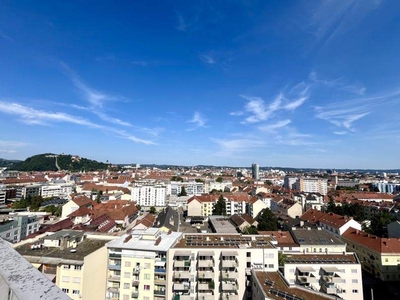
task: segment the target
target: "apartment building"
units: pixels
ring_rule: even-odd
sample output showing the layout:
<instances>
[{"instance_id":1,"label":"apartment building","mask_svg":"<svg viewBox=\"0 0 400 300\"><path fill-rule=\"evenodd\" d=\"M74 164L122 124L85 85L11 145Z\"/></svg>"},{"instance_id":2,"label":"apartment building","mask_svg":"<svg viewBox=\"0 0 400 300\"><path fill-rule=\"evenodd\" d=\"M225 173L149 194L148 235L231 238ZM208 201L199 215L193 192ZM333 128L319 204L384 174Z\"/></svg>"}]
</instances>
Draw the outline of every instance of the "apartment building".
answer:
<instances>
[{"instance_id":1,"label":"apartment building","mask_svg":"<svg viewBox=\"0 0 400 300\"><path fill-rule=\"evenodd\" d=\"M23 239L27 236L36 232L39 231L40 225L40 220L36 214L29 215L16 213L12 213L8 215L10 220L14 220L18 222L18 227L20 227L20 237L18 241Z\"/></svg>"},{"instance_id":2,"label":"apartment building","mask_svg":"<svg viewBox=\"0 0 400 300\"><path fill-rule=\"evenodd\" d=\"M42 274L17 252L12 247L8 242L0 238L0 299L15 300L22 300L26 299L33 300L52 300L56 299L61 300L67 300L71 298L60 290L57 286Z\"/></svg>"},{"instance_id":3,"label":"apartment building","mask_svg":"<svg viewBox=\"0 0 400 300\"><path fill-rule=\"evenodd\" d=\"M311 223L316 224L320 226L327 231L333 234L337 237L340 237L347 229L351 227L356 229L361 230L361 224L350 217L347 217L332 213L333 212L325 213L315 209L310 209L304 213L301 217L301 219Z\"/></svg>"},{"instance_id":4,"label":"apartment building","mask_svg":"<svg viewBox=\"0 0 400 300\"><path fill-rule=\"evenodd\" d=\"M301 204L290 199L272 199L270 203L271 203L271 211L278 215L284 215L293 218L300 217L298 216L302 215L303 211Z\"/></svg>"},{"instance_id":5,"label":"apartment building","mask_svg":"<svg viewBox=\"0 0 400 300\"><path fill-rule=\"evenodd\" d=\"M21 226L19 225L17 220L11 220L7 218L4 218L0 220L0 238L2 238L7 241L11 243L16 243L20 241L21 235Z\"/></svg>"},{"instance_id":6,"label":"apartment building","mask_svg":"<svg viewBox=\"0 0 400 300\"><path fill-rule=\"evenodd\" d=\"M294 240L300 247L300 251L304 253L342 253L346 251L346 243L340 240L326 231L319 227L318 229L304 228L299 228L293 227L290 232Z\"/></svg>"},{"instance_id":7,"label":"apartment building","mask_svg":"<svg viewBox=\"0 0 400 300\"><path fill-rule=\"evenodd\" d=\"M375 277L380 279L383 281L400 281L400 274L399 270L400 260L400 239L396 238L382 238L372 235L360 230L352 228L349 228L341 237L342 241L346 243L348 251L354 251L358 256L362 264L363 269Z\"/></svg>"},{"instance_id":8,"label":"apartment building","mask_svg":"<svg viewBox=\"0 0 400 300\"><path fill-rule=\"evenodd\" d=\"M81 231L63 230L47 236L45 235L38 236L35 240L25 241L15 246L15 250L27 260L44 275L53 282L67 295L72 299L103 299L106 291L107 259L107 252L106 243L116 237L85 234Z\"/></svg>"},{"instance_id":9,"label":"apartment building","mask_svg":"<svg viewBox=\"0 0 400 300\"><path fill-rule=\"evenodd\" d=\"M139 205L143 207L149 207L153 206L158 207L165 207L165 203L167 194L167 190L165 186L159 185L146 185L142 186L136 186L132 187L131 193L132 197L132 201L135 201Z\"/></svg>"},{"instance_id":10,"label":"apartment building","mask_svg":"<svg viewBox=\"0 0 400 300\"><path fill-rule=\"evenodd\" d=\"M185 182L177 181L172 181L167 186L167 194L173 196L179 196L182 191L182 187L184 187L185 191L188 196L200 195L204 193L205 193L205 185L203 182L189 181L183 181Z\"/></svg>"},{"instance_id":11,"label":"apartment building","mask_svg":"<svg viewBox=\"0 0 400 300\"><path fill-rule=\"evenodd\" d=\"M209 193L213 190L225 192L226 190L230 191L232 187L232 181L229 181L225 180L222 182L218 182L214 179L208 179L210 180L206 180L204 187L204 193Z\"/></svg>"},{"instance_id":12,"label":"apartment building","mask_svg":"<svg viewBox=\"0 0 400 300\"><path fill-rule=\"evenodd\" d=\"M315 291L319 291L339 298L352 300L363 299L362 277L360 261L354 253L345 253L343 254L307 254L301 255L295 254L287 255L284 266L284 276L290 285L295 285Z\"/></svg>"},{"instance_id":13,"label":"apartment building","mask_svg":"<svg viewBox=\"0 0 400 300\"><path fill-rule=\"evenodd\" d=\"M170 284L167 289L166 298L183 300L200 299L208 300L215 299L222 299L239 300L247 297L248 279L253 268L266 271L276 271L278 267L278 249L271 244L272 239L268 236L243 236L236 234L189 234L183 236L175 246L168 251L167 264L167 280Z\"/></svg>"},{"instance_id":14,"label":"apartment building","mask_svg":"<svg viewBox=\"0 0 400 300\"><path fill-rule=\"evenodd\" d=\"M142 300L164 300L166 295L167 285L170 281L167 278L168 267L167 264L167 252L177 241L181 237L181 233L175 232L165 232L156 228L149 228L146 230L135 230L107 244L108 254L107 286L106 295L106 300L129 300L133 299Z\"/></svg>"},{"instance_id":15,"label":"apartment building","mask_svg":"<svg viewBox=\"0 0 400 300\"><path fill-rule=\"evenodd\" d=\"M294 176L285 176L284 179L284 188L287 189L296 189L296 183L298 180L298 178Z\"/></svg>"},{"instance_id":16,"label":"apartment building","mask_svg":"<svg viewBox=\"0 0 400 300\"><path fill-rule=\"evenodd\" d=\"M41 185L37 184L33 185L29 185L17 187L17 191L16 194L17 198L21 198L23 197L26 199L28 197L40 196L41 194Z\"/></svg>"},{"instance_id":17,"label":"apartment building","mask_svg":"<svg viewBox=\"0 0 400 300\"><path fill-rule=\"evenodd\" d=\"M58 197L63 198L67 198L68 196L69 195L73 193L73 189L74 185L72 184L65 183L63 184L43 185L40 190L40 195L44 198Z\"/></svg>"},{"instance_id":18,"label":"apartment building","mask_svg":"<svg viewBox=\"0 0 400 300\"><path fill-rule=\"evenodd\" d=\"M296 182L294 186L296 190L298 190L302 192L314 193L318 193L324 195L328 194L327 193L327 181L326 179L316 178L312 178L300 177Z\"/></svg>"}]
</instances>

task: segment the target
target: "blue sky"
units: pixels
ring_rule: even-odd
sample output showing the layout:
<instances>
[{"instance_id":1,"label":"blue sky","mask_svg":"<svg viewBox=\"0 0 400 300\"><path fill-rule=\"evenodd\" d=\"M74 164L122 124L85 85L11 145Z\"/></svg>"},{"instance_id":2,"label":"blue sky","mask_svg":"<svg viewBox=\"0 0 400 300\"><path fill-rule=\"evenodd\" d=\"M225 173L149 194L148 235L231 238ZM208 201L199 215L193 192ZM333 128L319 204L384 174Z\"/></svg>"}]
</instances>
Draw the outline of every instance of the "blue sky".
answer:
<instances>
[{"instance_id":1,"label":"blue sky","mask_svg":"<svg viewBox=\"0 0 400 300\"><path fill-rule=\"evenodd\" d=\"M252 162L265 166L328 168L400 168L400 1L358 0L292 1L185 1L55 1L1 1L0 9L0 158L23 159L35 154L47 152L75 154L94 159L116 163L145 163L193 165L202 164L250 166Z\"/></svg>"}]
</instances>

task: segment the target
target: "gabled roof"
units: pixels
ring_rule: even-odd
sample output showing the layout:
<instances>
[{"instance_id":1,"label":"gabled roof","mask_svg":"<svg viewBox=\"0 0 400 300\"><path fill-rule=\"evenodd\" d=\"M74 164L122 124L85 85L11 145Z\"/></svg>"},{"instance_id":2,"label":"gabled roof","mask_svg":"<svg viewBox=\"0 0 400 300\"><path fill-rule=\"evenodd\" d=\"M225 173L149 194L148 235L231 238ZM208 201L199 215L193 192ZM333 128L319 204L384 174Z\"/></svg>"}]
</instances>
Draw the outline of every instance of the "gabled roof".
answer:
<instances>
[{"instance_id":1,"label":"gabled roof","mask_svg":"<svg viewBox=\"0 0 400 300\"><path fill-rule=\"evenodd\" d=\"M300 218L303 220L307 221L311 223L322 223L338 229L353 219L351 218L332 213L326 213L319 211L315 209L308 209Z\"/></svg>"},{"instance_id":2,"label":"gabled roof","mask_svg":"<svg viewBox=\"0 0 400 300\"><path fill-rule=\"evenodd\" d=\"M78 205L79 207L86 206L86 207L92 205L93 205L93 201L89 198L87 196L81 195L80 196L76 196L70 201L72 201Z\"/></svg>"},{"instance_id":3,"label":"gabled roof","mask_svg":"<svg viewBox=\"0 0 400 300\"><path fill-rule=\"evenodd\" d=\"M165 227L173 231L177 231L179 223L179 213L175 210L169 206L166 209L160 212L157 218L156 223L154 227L161 228L161 227Z\"/></svg>"},{"instance_id":4,"label":"gabled roof","mask_svg":"<svg viewBox=\"0 0 400 300\"><path fill-rule=\"evenodd\" d=\"M81 207L70 214L69 213L68 217L81 217L86 215L90 215L91 213L91 209L90 211L87 207L83 206Z\"/></svg>"},{"instance_id":5,"label":"gabled roof","mask_svg":"<svg viewBox=\"0 0 400 300\"><path fill-rule=\"evenodd\" d=\"M396 238L381 238L374 235L369 234L361 230L355 229L351 227L343 233L342 237L352 241L367 248L375 250L376 252L390 254L395 254L400 255L400 239Z\"/></svg>"},{"instance_id":6,"label":"gabled roof","mask_svg":"<svg viewBox=\"0 0 400 300\"><path fill-rule=\"evenodd\" d=\"M107 232L111 230L112 228L116 226L116 222L110 217L106 214L104 214L94 219L90 222L90 226L96 227L97 231L102 232Z\"/></svg>"}]
</instances>

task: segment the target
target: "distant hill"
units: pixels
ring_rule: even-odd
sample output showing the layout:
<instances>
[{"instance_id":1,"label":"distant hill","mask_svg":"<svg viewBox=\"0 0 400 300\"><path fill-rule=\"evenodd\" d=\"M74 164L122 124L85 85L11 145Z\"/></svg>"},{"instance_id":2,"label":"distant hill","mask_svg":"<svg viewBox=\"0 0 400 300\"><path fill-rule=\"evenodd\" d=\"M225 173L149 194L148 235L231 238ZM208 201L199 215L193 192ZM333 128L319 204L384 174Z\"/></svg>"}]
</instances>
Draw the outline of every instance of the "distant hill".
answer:
<instances>
[{"instance_id":1,"label":"distant hill","mask_svg":"<svg viewBox=\"0 0 400 300\"><path fill-rule=\"evenodd\" d=\"M104 170L108 168L109 164L104 163L76 156L62 154L58 155L50 153L41 154L32 156L28 158L24 161L22 161L11 166L9 169L21 171L57 171L58 169L62 170L75 171L80 171L82 170L87 171Z\"/></svg>"},{"instance_id":2,"label":"distant hill","mask_svg":"<svg viewBox=\"0 0 400 300\"><path fill-rule=\"evenodd\" d=\"M0 167L11 167L16 164L22 161L18 160L9 160L1 158L0 159Z\"/></svg>"}]
</instances>

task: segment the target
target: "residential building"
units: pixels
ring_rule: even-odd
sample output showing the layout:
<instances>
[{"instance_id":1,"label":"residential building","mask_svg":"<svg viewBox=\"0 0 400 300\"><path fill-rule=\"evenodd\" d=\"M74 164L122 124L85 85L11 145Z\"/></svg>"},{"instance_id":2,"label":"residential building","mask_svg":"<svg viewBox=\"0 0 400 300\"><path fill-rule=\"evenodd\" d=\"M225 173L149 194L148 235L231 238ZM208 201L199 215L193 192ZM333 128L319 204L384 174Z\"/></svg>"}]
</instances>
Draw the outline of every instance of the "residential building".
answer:
<instances>
[{"instance_id":1,"label":"residential building","mask_svg":"<svg viewBox=\"0 0 400 300\"><path fill-rule=\"evenodd\" d=\"M289 176L289 175L284 177L284 188L287 189L293 190L296 189L296 183L298 180L298 178L294 176Z\"/></svg>"},{"instance_id":2,"label":"residential building","mask_svg":"<svg viewBox=\"0 0 400 300\"><path fill-rule=\"evenodd\" d=\"M223 192L230 191L232 188L232 181L229 181L225 180L221 182L218 182L214 179L208 179L210 180L206 180L204 187L204 193L208 193L207 194L214 190Z\"/></svg>"},{"instance_id":3,"label":"residential building","mask_svg":"<svg viewBox=\"0 0 400 300\"><path fill-rule=\"evenodd\" d=\"M317 224L329 232L335 235L336 237L340 237L347 229L351 227L356 229L361 230L361 224L352 218L347 217L332 213L325 213L315 209L310 209L304 213L300 218L305 221L315 224Z\"/></svg>"},{"instance_id":4,"label":"residential building","mask_svg":"<svg viewBox=\"0 0 400 300\"><path fill-rule=\"evenodd\" d=\"M108 236L93 235L88 234L84 235L82 231L63 230L47 236L42 235L31 241L16 245L15 249L36 268L52 281L67 295L72 299L103 299L106 291L107 257L107 252L106 243L116 237Z\"/></svg>"},{"instance_id":5,"label":"residential building","mask_svg":"<svg viewBox=\"0 0 400 300\"><path fill-rule=\"evenodd\" d=\"M167 233L159 229L154 228L150 228L146 230L135 230L107 244L108 254L107 288L106 297L107 300L127 300L133 299L144 300L148 299L163 300L172 298L165 298L168 283L173 281L167 280L167 272L171 272L171 267L167 267L167 252L177 241L180 237L182 233L174 232Z\"/></svg>"},{"instance_id":6,"label":"residential building","mask_svg":"<svg viewBox=\"0 0 400 300\"><path fill-rule=\"evenodd\" d=\"M43 274L39 272L36 268L32 268L32 265L17 252L12 247L8 242L0 238L0 299L15 300L66 300L71 299Z\"/></svg>"},{"instance_id":7,"label":"residential building","mask_svg":"<svg viewBox=\"0 0 400 300\"><path fill-rule=\"evenodd\" d=\"M17 187L17 191L16 194L17 198L21 198L24 197L25 199L29 197L40 196L41 192L41 185L27 185L25 186L21 186Z\"/></svg>"},{"instance_id":8,"label":"residential building","mask_svg":"<svg viewBox=\"0 0 400 300\"><path fill-rule=\"evenodd\" d=\"M271 211L275 213L277 215L281 215L288 216L292 218L295 218L301 215L302 215L303 212L301 204L297 202L290 199L272 199L271 202Z\"/></svg>"},{"instance_id":9,"label":"residential building","mask_svg":"<svg viewBox=\"0 0 400 300\"><path fill-rule=\"evenodd\" d=\"M400 221L393 221L387 225L388 237L391 238L400 238Z\"/></svg>"},{"instance_id":10,"label":"residential building","mask_svg":"<svg viewBox=\"0 0 400 300\"><path fill-rule=\"evenodd\" d=\"M315 178L300 177L297 181L295 185L295 189L301 191L301 192L318 193L325 195L327 194L327 179Z\"/></svg>"},{"instance_id":11,"label":"residential building","mask_svg":"<svg viewBox=\"0 0 400 300\"><path fill-rule=\"evenodd\" d=\"M18 223L18 227L20 227L20 240L22 240L27 236L34 233L39 231L40 225L40 220L37 215L34 214L28 215L16 213L10 213L9 215L9 219L12 220L16 220Z\"/></svg>"},{"instance_id":12,"label":"residential building","mask_svg":"<svg viewBox=\"0 0 400 300\"><path fill-rule=\"evenodd\" d=\"M43 198L49 198L54 197L67 198L73 191L74 184L64 183L59 184L45 185L41 186L41 190L40 193Z\"/></svg>"},{"instance_id":13,"label":"residential building","mask_svg":"<svg viewBox=\"0 0 400 300\"><path fill-rule=\"evenodd\" d=\"M11 243L16 243L20 241L21 237L21 227L18 222L18 220L12 220L7 218L0 219L0 238L2 238L7 241Z\"/></svg>"},{"instance_id":14,"label":"residential building","mask_svg":"<svg viewBox=\"0 0 400 300\"><path fill-rule=\"evenodd\" d=\"M176 196L180 195L182 191L182 187L184 187L186 194L189 196L202 195L205 191L205 186L203 182L189 181L183 181L185 182L177 181L171 181L169 185L168 183L167 190L167 194L169 195Z\"/></svg>"},{"instance_id":15,"label":"residential building","mask_svg":"<svg viewBox=\"0 0 400 300\"><path fill-rule=\"evenodd\" d=\"M271 207L267 205L262 199L258 198L251 198L247 205L247 211L249 215L253 218L256 218L260 213L262 211L266 208L269 207L267 208ZM267 202L270 204L270 201Z\"/></svg>"},{"instance_id":16,"label":"residential building","mask_svg":"<svg viewBox=\"0 0 400 300\"><path fill-rule=\"evenodd\" d=\"M139 205L143 207L149 207L153 206L158 207L165 207L166 196L167 190L165 186L157 185L145 185L143 186L136 186L132 187L132 201L135 201Z\"/></svg>"},{"instance_id":17,"label":"residential building","mask_svg":"<svg viewBox=\"0 0 400 300\"><path fill-rule=\"evenodd\" d=\"M292 236L294 240L300 247L300 251L304 253L342 253L346 251L346 243L340 240L326 231L318 227L318 229L304 228L299 228L293 227L290 231Z\"/></svg>"},{"instance_id":18,"label":"residential building","mask_svg":"<svg viewBox=\"0 0 400 300\"><path fill-rule=\"evenodd\" d=\"M297 285L315 291L320 291L327 294L347 300L352 300L363 299L362 275L360 262L354 253L343 253L341 254L321 254L313 255L307 254L303 255L293 254L288 254L285 259L284 270L284 276L290 285Z\"/></svg>"},{"instance_id":19,"label":"residential building","mask_svg":"<svg viewBox=\"0 0 400 300\"><path fill-rule=\"evenodd\" d=\"M183 236L175 246L168 251L167 266L167 281L173 284L167 286L166 299L178 299L182 300L199 299L209 300L214 299L226 299L237 300L246 298L249 285L248 277L252 269L257 269L265 271L276 271L278 267L278 249L271 244L272 239L268 236L243 236L236 234L189 234Z\"/></svg>"},{"instance_id":20,"label":"residential building","mask_svg":"<svg viewBox=\"0 0 400 300\"><path fill-rule=\"evenodd\" d=\"M68 215L77 210L81 207L85 207L90 209L93 207L94 203L91 199L83 195L76 195L70 201L63 205L62 210L61 218L66 218Z\"/></svg>"},{"instance_id":21,"label":"residential building","mask_svg":"<svg viewBox=\"0 0 400 300\"><path fill-rule=\"evenodd\" d=\"M301 253L300 246L296 244L292 236L289 231L282 231L278 230L280 231L259 231L257 232L261 235L268 235L271 237L272 241L271 243L281 252L286 253Z\"/></svg>"},{"instance_id":22,"label":"residential building","mask_svg":"<svg viewBox=\"0 0 400 300\"><path fill-rule=\"evenodd\" d=\"M347 247L348 251L354 251L358 256L364 270L383 281L400 281L400 274L399 270L400 260L400 240L397 238L381 238L353 228L348 228L341 237L343 242L347 243Z\"/></svg>"},{"instance_id":23,"label":"residential building","mask_svg":"<svg viewBox=\"0 0 400 300\"><path fill-rule=\"evenodd\" d=\"M252 270L251 275L251 282L252 286L251 291L251 295L250 299L255 300L266 300L273 299L280 300L284 299L299 300L305 299L322 300L335 300L338 298L321 292L303 288L299 285L289 284L282 274L279 272L265 272L257 270Z\"/></svg>"}]
</instances>

